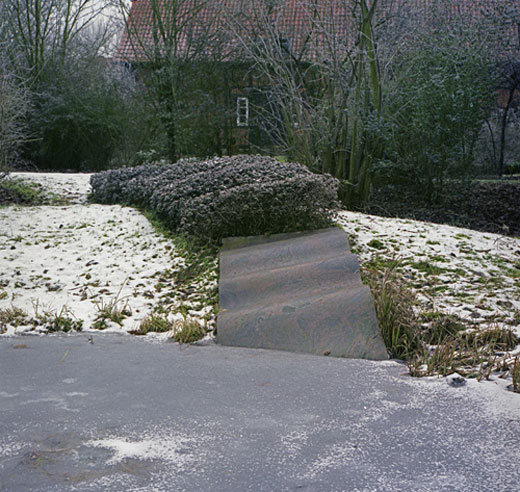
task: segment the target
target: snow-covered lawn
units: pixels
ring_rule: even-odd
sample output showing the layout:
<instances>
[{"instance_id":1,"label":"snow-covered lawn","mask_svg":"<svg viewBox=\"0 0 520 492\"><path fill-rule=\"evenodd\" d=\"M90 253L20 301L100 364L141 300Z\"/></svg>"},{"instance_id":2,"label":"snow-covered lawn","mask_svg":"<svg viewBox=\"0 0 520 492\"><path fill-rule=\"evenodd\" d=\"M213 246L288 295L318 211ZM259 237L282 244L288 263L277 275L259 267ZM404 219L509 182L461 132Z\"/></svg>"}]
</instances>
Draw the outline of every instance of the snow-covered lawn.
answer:
<instances>
[{"instance_id":1,"label":"snow-covered lawn","mask_svg":"<svg viewBox=\"0 0 520 492\"><path fill-rule=\"evenodd\" d=\"M185 261L172 242L156 232L146 218L134 209L126 207L86 204L90 174L47 174L25 173L17 176L40 184L49 191L69 199L71 203L65 206L9 207L0 208L0 310L22 309L28 316L28 323L19 326L7 325L3 331L8 335L34 329L34 323L29 321L43 315L49 320L59 316L83 321L83 331L96 330L92 327L103 309L111 306L127 315L119 324L105 319L107 330L122 332L136 330L141 321L154 311L158 304L165 306L165 314L172 320L179 319L188 312L188 317L202 323L207 321L210 327L214 323L211 306L204 306L205 292L216 287L216 275L181 290L171 287L176 273L185 266Z\"/></svg>"},{"instance_id":2,"label":"snow-covered lawn","mask_svg":"<svg viewBox=\"0 0 520 492\"><path fill-rule=\"evenodd\" d=\"M403 281L416 293L425 310L439 311L448 314L454 314L463 319L475 323L481 327L488 327L492 324L512 329L520 336L520 239L443 225L407 220L379 217L344 211L339 213L338 220L349 236L353 251L359 255L360 263L366 267L371 265L384 267L396 261Z\"/></svg>"},{"instance_id":3,"label":"snow-covered lawn","mask_svg":"<svg viewBox=\"0 0 520 492\"><path fill-rule=\"evenodd\" d=\"M212 305L208 303L209 293L215 291L217 283L216 265L208 276L180 285L176 274L185 267L185 259L172 241L157 233L145 217L130 207L87 204L90 174L46 174L24 173L17 176L37 183L50 192L66 198L70 204L58 206L20 207L12 206L0 208L0 312L19 308L34 319L43 314L49 317L62 315L82 322L84 331L93 330L103 308L114 306L127 315L118 323L106 320L108 331L127 332L135 330L150 313L159 311L171 321L187 318L211 328L215 321ZM349 235L353 252L358 254L363 268L384 267L397 261L399 275L417 295L424 311L453 314L477 327L487 328L495 326L512 329L520 337L520 239L430 223L378 217L342 211L336 219ZM19 322L3 325L4 336L35 329L34 323ZM511 355L519 353L519 347Z\"/></svg>"}]
</instances>

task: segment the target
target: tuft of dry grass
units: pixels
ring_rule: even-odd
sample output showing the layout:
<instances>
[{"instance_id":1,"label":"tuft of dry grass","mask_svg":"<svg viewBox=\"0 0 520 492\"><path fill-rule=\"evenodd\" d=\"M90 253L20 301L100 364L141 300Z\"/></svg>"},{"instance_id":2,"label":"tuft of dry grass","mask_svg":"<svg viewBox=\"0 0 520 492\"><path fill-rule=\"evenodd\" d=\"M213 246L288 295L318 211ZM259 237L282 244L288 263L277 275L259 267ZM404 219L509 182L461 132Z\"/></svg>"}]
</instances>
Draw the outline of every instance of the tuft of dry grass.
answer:
<instances>
[{"instance_id":1,"label":"tuft of dry grass","mask_svg":"<svg viewBox=\"0 0 520 492\"><path fill-rule=\"evenodd\" d=\"M518 355L516 358L515 356L513 367L511 371L512 379L512 390L517 393L520 393L520 358Z\"/></svg>"},{"instance_id":2,"label":"tuft of dry grass","mask_svg":"<svg viewBox=\"0 0 520 492\"><path fill-rule=\"evenodd\" d=\"M453 340L448 338L431 350L424 349L423 353L417 352L412 359L408 361L408 366L410 375L417 377L429 376L434 374L438 374L445 376L457 372L456 360L456 348Z\"/></svg>"},{"instance_id":3,"label":"tuft of dry grass","mask_svg":"<svg viewBox=\"0 0 520 492\"><path fill-rule=\"evenodd\" d=\"M475 377L479 380L490 378L492 373L502 371L502 377L512 376L515 382L512 387L517 388L520 384L520 370L509 354L520 342L520 340L512 330L493 325L483 329L468 320L436 311L422 312L414 294L399 276L399 262L393 262L379 268L374 264L363 272L364 281L369 284L374 298L380 330L385 343L391 356L403 359L407 362L410 374L417 377L440 375L446 376L456 372L467 377Z\"/></svg>"},{"instance_id":4,"label":"tuft of dry grass","mask_svg":"<svg viewBox=\"0 0 520 492\"><path fill-rule=\"evenodd\" d=\"M77 320L64 305L60 311L53 310L41 311L37 301L33 304L34 312L33 317L20 308L13 306L7 309L0 309L0 333L4 333L9 325L14 327L23 326L29 326L32 330L39 329L48 333L78 331L82 331L83 320Z\"/></svg>"},{"instance_id":5,"label":"tuft of dry grass","mask_svg":"<svg viewBox=\"0 0 520 492\"><path fill-rule=\"evenodd\" d=\"M83 325L83 320L74 319L74 317L64 305L60 311L50 311L36 316L36 318L41 325L46 329L48 333L63 332L67 333L73 331L82 331Z\"/></svg>"},{"instance_id":6,"label":"tuft of dry grass","mask_svg":"<svg viewBox=\"0 0 520 492\"><path fill-rule=\"evenodd\" d=\"M102 299L96 303L97 315L92 326L95 329L102 330L107 327L107 320L109 320L121 326L122 326L122 321L127 317L132 315L132 312L127 300L123 300L120 296L125 283L122 284L117 295L105 303Z\"/></svg>"},{"instance_id":7,"label":"tuft of dry grass","mask_svg":"<svg viewBox=\"0 0 520 492\"><path fill-rule=\"evenodd\" d=\"M195 342L203 338L207 333L207 329L197 321L189 318L185 313L181 319L173 322L169 321L166 316L155 313L151 313L142 320L138 328L129 333L136 335L145 335L152 332L161 333L170 332L173 340L181 344L187 344Z\"/></svg>"},{"instance_id":8,"label":"tuft of dry grass","mask_svg":"<svg viewBox=\"0 0 520 492\"><path fill-rule=\"evenodd\" d=\"M175 322L172 329L173 333L172 339L180 344L189 343L193 343L203 338L207 333L207 329L199 324L197 321L185 317L181 320Z\"/></svg>"},{"instance_id":9,"label":"tuft of dry grass","mask_svg":"<svg viewBox=\"0 0 520 492\"><path fill-rule=\"evenodd\" d=\"M27 313L21 309L14 306L10 307L12 308L0 309L0 333L4 333L7 329L9 325L14 326L19 326L27 323L29 318Z\"/></svg>"},{"instance_id":10,"label":"tuft of dry grass","mask_svg":"<svg viewBox=\"0 0 520 492\"><path fill-rule=\"evenodd\" d=\"M419 349L419 331L420 325L414 310L416 303L415 295L399 281L395 265L388 268L381 274L375 269L364 272L364 277L371 289L375 304L378 321L381 333L386 346L392 357L407 360Z\"/></svg>"},{"instance_id":11,"label":"tuft of dry grass","mask_svg":"<svg viewBox=\"0 0 520 492\"><path fill-rule=\"evenodd\" d=\"M135 330L134 330L129 333L136 335L145 335L152 332L157 333L162 333L170 331L172 328L172 324L166 317L153 313L152 313L147 316L140 322L139 327Z\"/></svg>"}]
</instances>

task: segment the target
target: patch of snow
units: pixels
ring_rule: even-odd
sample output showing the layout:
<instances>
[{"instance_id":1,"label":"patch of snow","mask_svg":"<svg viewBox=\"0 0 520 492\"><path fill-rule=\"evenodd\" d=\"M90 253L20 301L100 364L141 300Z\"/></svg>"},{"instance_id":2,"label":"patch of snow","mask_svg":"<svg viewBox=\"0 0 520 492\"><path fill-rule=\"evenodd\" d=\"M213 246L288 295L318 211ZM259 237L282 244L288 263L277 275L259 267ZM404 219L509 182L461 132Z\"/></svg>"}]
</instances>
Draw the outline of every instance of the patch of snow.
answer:
<instances>
[{"instance_id":1,"label":"patch of snow","mask_svg":"<svg viewBox=\"0 0 520 492\"><path fill-rule=\"evenodd\" d=\"M341 211L336 219L348 235L352 246L362 265L375 261L398 262L402 278L417 295L425 310L436 310L472 321L483 327L495 325L513 329L520 337L520 239L445 225L401 219L378 217L355 212ZM437 273L431 274L420 270L421 262L426 266L437 269ZM382 243L378 248L374 240Z\"/></svg>"},{"instance_id":2,"label":"patch of snow","mask_svg":"<svg viewBox=\"0 0 520 492\"><path fill-rule=\"evenodd\" d=\"M39 185L47 192L67 198L72 203L86 203L88 195L91 189L90 182L91 174L67 173L48 173L26 172L12 172L10 176L28 181Z\"/></svg>"},{"instance_id":3,"label":"patch of snow","mask_svg":"<svg viewBox=\"0 0 520 492\"><path fill-rule=\"evenodd\" d=\"M15 442L5 443L0 442L0 458L5 458L17 455L24 446L24 444L19 442Z\"/></svg>"},{"instance_id":4,"label":"patch of snow","mask_svg":"<svg viewBox=\"0 0 520 492\"><path fill-rule=\"evenodd\" d=\"M5 398L13 398L19 396L19 393L9 393L4 391L0 391L0 397Z\"/></svg>"},{"instance_id":5,"label":"patch of snow","mask_svg":"<svg viewBox=\"0 0 520 492\"><path fill-rule=\"evenodd\" d=\"M308 469L303 473L301 477L308 480L312 480L326 472L340 467L352 460L352 457L355 451L354 447L350 445L344 445L334 444L327 449L307 467Z\"/></svg>"},{"instance_id":6,"label":"patch of snow","mask_svg":"<svg viewBox=\"0 0 520 492\"><path fill-rule=\"evenodd\" d=\"M202 324L211 312L211 306L204 307L191 296L181 295L175 288L171 274L185 265L184 260L171 241L156 233L150 223L137 211L128 207L85 204L90 187L90 174L30 173L13 173L17 177L38 183L48 191L66 197L77 204L64 206L26 207L12 206L0 209L0 309L21 308L31 316L44 313L61 314L83 321L83 331L95 331L92 326L101 308L115 302L121 308L126 305L130 314L119 324L107 320L107 330L122 333L134 330L158 303L167 299L171 310L167 317L171 321L183 321L183 315L174 311L180 304L190 308L189 318ZM434 309L472 320L485 327L495 323L513 329L520 336L520 280L512 267L520 263L520 239L443 225L408 220L377 217L354 212L340 211L336 219L347 233L353 249L358 255L362 265L375 261L399 261L403 278L416 293L425 310ZM3 337L19 334L35 329L30 324L6 327ZM192 285L199 295L216 286L218 281L214 278ZM437 275L428 275L416 268L418 262L424 262L440 269ZM143 340L162 341L170 337L172 333L147 335ZM501 388L509 382L482 383L477 387ZM201 343L214 343L214 336L208 335ZM518 396L505 391L507 398ZM212 318L207 324L211 328L215 322ZM62 381L67 384L75 381L70 378ZM375 238L383 247L376 247ZM473 381L466 388L475 386Z\"/></svg>"},{"instance_id":7,"label":"patch of snow","mask_svg":"<svg viewBox=\"0 0 520 492\"><path fill-rule=\"evenodd\" d=\"M161 297L156 288L157 277L167 270L175 271L184 265L184 259L178 255L172 242L157 234L147 220L140 213L128 207L93 205L73 205L64 207L9 207L0 210L0 260L2 267L0 274L0 289L10 294L0 300L0 309L15 306L34 316L46 313L66 315L83 321L83 331L89 331L100 310L115 302L120 310L126 307L131 314L123 321L123 326L107 320L108 330L120 332L133 330ZM8 335L28 329L21 326L8 331Z\"/></svg>"},{"instance_id":8,"label":"patch of snow","mask_svg":"<svg viewBox=\"0 0 520 492\"><path fill-rule=\"evenodd\" d=\"M293 455L301 452L302 449L306 446L309 439L309 434L304 430L299 431L293 431L285 435L281 436L280 440L287 453L290 455Z\"/></svg>"},{"instance_id":9,"label":"patch of snow","mask_svg":"<svg viewBox=\"0 0 520 492\"><path fill-rule=\"evenodd\" d=\"M185 262L171 241L156 233L147 219L134 209L128 207L97 205L69 205L65 206L23 207L9 207L0 209L0 294L7 293L0 300L0 309L20 308L33 318L45 314L51 317L62 315L83 321L83 331L93 331L93 324L102 309L115 303L118 309L126 308L129 314L120 324L106 319L106 332L127 332L136 329L157 303L165 299L171 308L184 304L184 299L176 290L171 279L172 273L184 266ZM8 326L3 335L11 336L35 329L29 322L16 326ZM200 303L190 302L194 309L191 317L200 321L210 313L212 307L200 309ZM215 279L200 287L202 291L213 287ZM64 175L64 179L72 179L73 175Z\"/></svg>"},{"instance_id":10,"label":"patch of snow","mask_svg":"<svg viewBox=\"0 0 520 492\"><path fill-rule=\"evenodd\" d=\"M489 380L479 382L474 379L468 380L468 385L472 390L470 395L474 400L476 405L485 410L491 416L509 419L520 416L520 394L512 392L508 388L511 384L511 380L507 380L496 377L494 377Z\"/></svg>"},{"instance_id":11,"label":"patch of snow","mask_svg":"<svg viewBox=\"0 0 520 492\"><path fill-rule=\"evenodd\" d=\"M185 436L171 436L164 438L145 439L138 441L131 441L127 439L115 438L92 440L85 443L86 446L109 449L113 454L112 457L106 463L112 465L127 459L148 460L159 460L164 461L179 468L183 468L188 463L193 460L193 455L186 450L185 446L193 442L193 439Z\"/></svg>"}]
</instances>

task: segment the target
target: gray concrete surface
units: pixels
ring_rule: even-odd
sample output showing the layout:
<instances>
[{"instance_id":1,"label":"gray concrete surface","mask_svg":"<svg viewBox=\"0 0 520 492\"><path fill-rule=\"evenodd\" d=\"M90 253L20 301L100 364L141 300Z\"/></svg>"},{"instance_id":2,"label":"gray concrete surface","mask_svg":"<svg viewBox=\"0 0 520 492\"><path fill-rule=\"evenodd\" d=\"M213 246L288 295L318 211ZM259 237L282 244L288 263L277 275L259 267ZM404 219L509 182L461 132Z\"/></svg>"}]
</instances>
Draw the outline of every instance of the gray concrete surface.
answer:
<instances>
[{"instance_id":1,"label":"gray concrete surface","mask_svg":"<svg viewBox=\"0 0 520 492\"><path fill-rule=\"evenodd\" d=\"M520 417L509 411L501 412L479 397L473 384L454 389L443 380L414 380L404 375L404 367L392 361L376 362L212 345L203 347L152 343L127 336L99 335L90 344L86 335L37 337L29 336L0 340L0 491L447 491L519 491L519 455ZM125 443L131 452L118 455L117 446Z\"/></svg>"},{"instance_id":2,"label":"gray concrete surface","mask_svg":"<svg viewBox=\"0 0 520 492\"><path fill-rule=\"evenodd\" d=\"M351 253L346 233L341 228L333 227L312 231L225 239L220 253L219 300L219 314L217 322L217 341L224 345L281 350L339 357L375 360L388 360L388 354L378 326L374 302L369 288L362 283L357 256Z\"/></svg>"}]
</instances>

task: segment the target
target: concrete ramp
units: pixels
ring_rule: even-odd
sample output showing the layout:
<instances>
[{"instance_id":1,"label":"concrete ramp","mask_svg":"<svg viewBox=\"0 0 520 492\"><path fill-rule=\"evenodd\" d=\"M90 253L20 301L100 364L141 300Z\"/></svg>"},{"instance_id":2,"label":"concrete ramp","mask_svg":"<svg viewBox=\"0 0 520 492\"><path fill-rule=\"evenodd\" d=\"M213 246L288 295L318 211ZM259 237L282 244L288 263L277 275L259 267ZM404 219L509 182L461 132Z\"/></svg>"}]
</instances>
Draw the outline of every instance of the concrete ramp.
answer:
<instances>
[{"instance_id":1,"label":"concrete ramp","mask_svg":"<svg viewBox=\"0 0 520 492\"><path fill-rule=\"evenodd\" d=\"M375 309L369 288L362 284L357 257L350 252L347 235L338 227L318 231L226 239L220 254L219 311L217 325L217 342L226 345L272 349L352 358L387 359L388 355L378 329Z\"/></svg>"}]
</instances>

